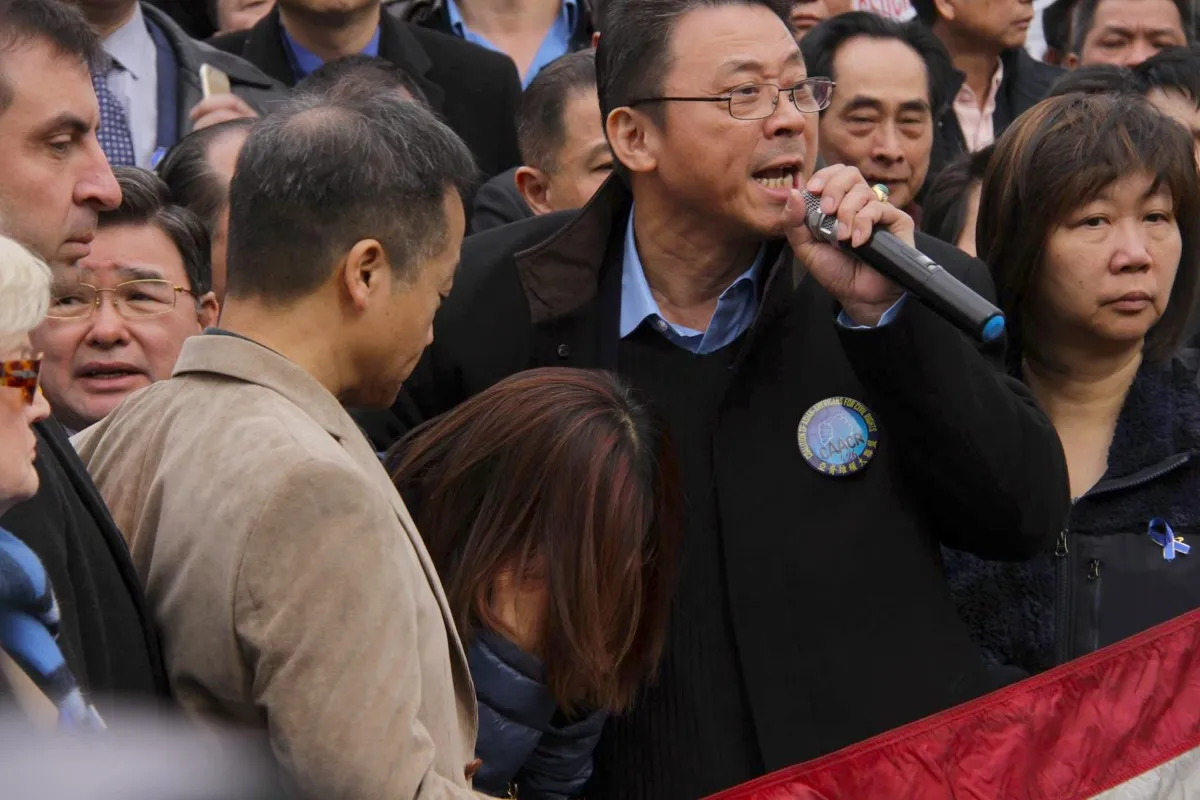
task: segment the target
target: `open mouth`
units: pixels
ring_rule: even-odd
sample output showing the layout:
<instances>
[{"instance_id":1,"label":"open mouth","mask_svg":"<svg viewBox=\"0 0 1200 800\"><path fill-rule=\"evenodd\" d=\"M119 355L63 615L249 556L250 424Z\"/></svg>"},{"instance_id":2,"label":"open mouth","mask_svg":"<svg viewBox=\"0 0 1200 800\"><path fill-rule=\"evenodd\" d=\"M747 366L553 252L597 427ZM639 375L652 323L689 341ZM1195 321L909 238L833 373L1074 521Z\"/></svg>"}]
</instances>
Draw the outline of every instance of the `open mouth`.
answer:
<instances>
[{"instance_id":1,"label":"open mouth","mask_svg":"<svg viewBox=\"0 0 1200 800\"><path fill-rule=\"evenodd\" d=\"M796 164L762 170L753 174L754 180L765 188L775 190L784 190L793 188L799 185L798 180L800 169Z\"/></svg>"}]
</instances>

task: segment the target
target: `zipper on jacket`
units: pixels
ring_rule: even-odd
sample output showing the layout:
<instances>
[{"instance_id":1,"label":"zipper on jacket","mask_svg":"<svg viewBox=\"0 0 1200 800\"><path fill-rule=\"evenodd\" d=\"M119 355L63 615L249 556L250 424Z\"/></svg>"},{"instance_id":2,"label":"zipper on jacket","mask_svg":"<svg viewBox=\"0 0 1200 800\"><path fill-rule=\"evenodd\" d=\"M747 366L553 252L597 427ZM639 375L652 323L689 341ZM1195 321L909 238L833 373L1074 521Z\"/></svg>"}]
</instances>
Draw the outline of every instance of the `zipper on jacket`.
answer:
<instances>
[{"instance_id":1,"label":"zipper on jacket","mask_svg":"<svg viewBox=\"0 0 1200 800\"><path fill-rule=\"evenodd\" d=\"M1055 637L1056 663L1060 665L1070 660L1072 655L1070 623L1071 615L1070 603L1071 563L1068 540L1069 528L1064 528L1060 533L1055 550L1056 562L1056 582L1057 598L1055 612ZM1192 452L1186 451L1171 456L1155 465L1145 468L1125 477L1100 481L1082 496L1072 501L1072 511L1079 501L1102 494L1130 489L1157 479L1187 464L1192 459ZM1093 616L1096 621L1090 633L1092 639L1089 653L1098 649L1099 633L1100 587L1099 582L1102 563L1097 559L1090 559L1086 576L1089 583L1097 582L1092 591Z\"/></svg>"},{"instance_id":2,"label":"zipper on jacket","mask_svg":"<svg viewBox=\"0 0 1200 800\"><path fill-rule=\"evenodd\" d=\"M1080 499L1088 498L1101 494L1133 488L1157 479L1171 472L1188 463L1192 459L1192 454L1189 450L1169 457L1158 464L1138 471L1123 478L1104 480L1098 483Z\"/></svg>"},{"instance_id":3,"label":"zipper on jacket","mask_svg":"<svg viewBox=\"0 0 1200 800\"><path fill-rule=\"evenodd\" d=\"M1064 528L1060 532L1055 550L1055 578L1057 594L1055 606L1055 664L1065 664L1070 659L1069 633L1069 558L1068 529Z\"/></svg>"},{"instance_id":4,"label":"zipper on jacket","mask_svg":"<svg viewBox=\"0 0 1200 800\"><path fill-rule=\"evenodd\" d=\"M1089 563L1087 577L1092 595L1092 612L1094 623L1091 627L1090 633L1089 652L1094 652L1100 648L1100 617L1102 585L1100 581L1101 563L1100 559L1091 559Z\"/></svg>"}]
</instances>

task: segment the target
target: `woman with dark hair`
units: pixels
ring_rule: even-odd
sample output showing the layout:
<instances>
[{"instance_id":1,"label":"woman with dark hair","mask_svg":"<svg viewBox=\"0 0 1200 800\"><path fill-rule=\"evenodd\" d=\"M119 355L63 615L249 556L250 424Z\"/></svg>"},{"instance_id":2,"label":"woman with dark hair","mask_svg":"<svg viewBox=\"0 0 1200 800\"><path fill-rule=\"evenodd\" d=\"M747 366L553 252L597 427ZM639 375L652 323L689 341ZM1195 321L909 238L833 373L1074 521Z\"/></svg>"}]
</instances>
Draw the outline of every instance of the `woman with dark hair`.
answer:
<instances>
[{"instance_id":1,"label":"woman with dark hair","mask_svg":"<svg viewBox=\"0 0 1200 800\"><path fill-rule=\"evenodd\" d=\"M972 256L976 255L976 224L978 215L980 188L994 145L989 145L973 153L961 155L939 173L928 189L923 200L921 225L922 231L955 246Z\"/></svg>"},{"instance_id":2,"label":"woman with dark hair","mask_svg":"<svg viewBox=\"0 0 1200 800\"><path fill-rule=\"evenodd\" d=\"M965 617L990 661L1013 677L1036 672L1090 652L1200 606L1200 552L1188 554L1194 537L1200 543L1200 400L1193 355L1174 356L1197 295L1200 234L1200 181L1186 130L1131 94L1071 94L1043 101L1017 120L999 140L983 181L978 226L979 255L994 272L999 304L1009 320L1009 368L1029 386L1056 428L1064 449L1074 503L1053 551L1024 565L1004 565L979 561L960 553L947 553L947 571Z\"/></svg>"},{"instance_id":3,"label":"woman with dark hair","mask_svg":"<svg viewBox=\"0 0 1200 800\"><path fill-rule=\"evenodd\" d=\"M629 707L639 686L654 673L663 645L681 526L676 460L663 422L610 373L567 369L535 369L512 376L439 418L417 428L388 453L387 465L425 540L465 643L479 702L477 789L503 797L516 786L522 799L578 796L592 772L592 755L606 716Z\"/></svg>"}]
</instances>

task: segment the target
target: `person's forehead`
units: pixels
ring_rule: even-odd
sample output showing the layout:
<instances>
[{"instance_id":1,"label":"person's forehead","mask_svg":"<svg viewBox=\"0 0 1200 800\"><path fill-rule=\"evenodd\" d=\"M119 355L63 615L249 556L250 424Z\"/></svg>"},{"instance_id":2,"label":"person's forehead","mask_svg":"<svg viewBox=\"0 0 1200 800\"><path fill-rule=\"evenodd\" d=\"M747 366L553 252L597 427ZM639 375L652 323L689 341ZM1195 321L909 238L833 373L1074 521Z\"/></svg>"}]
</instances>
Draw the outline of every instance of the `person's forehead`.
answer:
<instances>
[{"instance_id":1,"label":"person's forehead","mask_svg":"<svg viewBox=\"0 0 1200 800\"><path fill-rule=\"evenodd\" d=\"M1092 30L1097 31L1107 27L1150 30L1169 28L1173 30L1181 30L1182 23L1177 6L1170 0L1100 0L1096 8Z\"/></svg>"},{"instance_id":2,"label":"person's forehead","mask_svg":"<svg viewBox=\"0 0 1200 800\"><path fill-rule=\"evenodd\" d=\"M179 250L171 238L163 231L151 224L105 226L99 229L93 242L91 253L72 268L55 269L55 276L87 282L103 282L96 284L108 286L125 280L147 279L165 279L177 283L186 281L187 276Z\"/></svg>"},{"instance_id":3,"label":"person's forehead","mask_svg":"<svg viewBox=\"0 0 1200 800\"><path fill-rule=\"evenodd\" d=\"M919 99L929 102L929 79L926 64L919 54L907 44L895 39L881 39L863 36L857 36L846 40L836 51L833 62L833 74L837 84L834 94L835 100L847 101L855 95L877 96L902 102L912 99Z\"/></svg>"},{"instance_id":4,"label":"person's forehead","mask_svg":"<svg viewBox=\"0 0 1200 800\"><path fill-rule=\"evenodd\" d=\"M800 49L787 25L766 7L735 4L695 9L681 16L675 23L669 46L671 58L668 79L704 81L727 75L756 74L775 76L783 72L804 74L804 64Z\"/></svg>"},{"instance_id":5,"label":"person's forehead","mask_svg":"<svg viewBox=\"0 0 1200 800\"><path fill-rule=\"evenodd\" d=\"M39 39L16 45L0 54L0 68L6 85L12 94L10 104L0 115L0 125L7 117L13 119L20 118L28 122L36 122L67 114L90 120L98 114L98 107L87 66L75 57L60 53L50 44Z\"/></svg>"}]
</instances>

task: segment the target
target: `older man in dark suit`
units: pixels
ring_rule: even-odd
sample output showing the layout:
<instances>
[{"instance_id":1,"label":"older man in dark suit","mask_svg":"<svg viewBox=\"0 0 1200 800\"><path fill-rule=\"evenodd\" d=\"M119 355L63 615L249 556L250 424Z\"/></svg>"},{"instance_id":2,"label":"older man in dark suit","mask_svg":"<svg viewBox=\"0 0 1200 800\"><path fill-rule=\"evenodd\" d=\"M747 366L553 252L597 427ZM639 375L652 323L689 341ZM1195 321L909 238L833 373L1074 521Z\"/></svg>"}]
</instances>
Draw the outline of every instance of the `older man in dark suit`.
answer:
<instances>
[{"instance_id":1,"label":"older man in dark suit","mask_svg":"<svg viewBox=\"0 0 1200 800\"><path fill-rule=\"evenodd\" d=\"M398 14L383 10L380 0L281 0L273 11L250 30L221 35L212 41L216 47L241 56L275 79L292 87L326 62L361 53L387 59L415 77L429 104L469 146L482 172L489 177L519 164L515 122L521 88L515 66L506 56L450 36L401 21Z\"/></svg>"}]
</instances>

